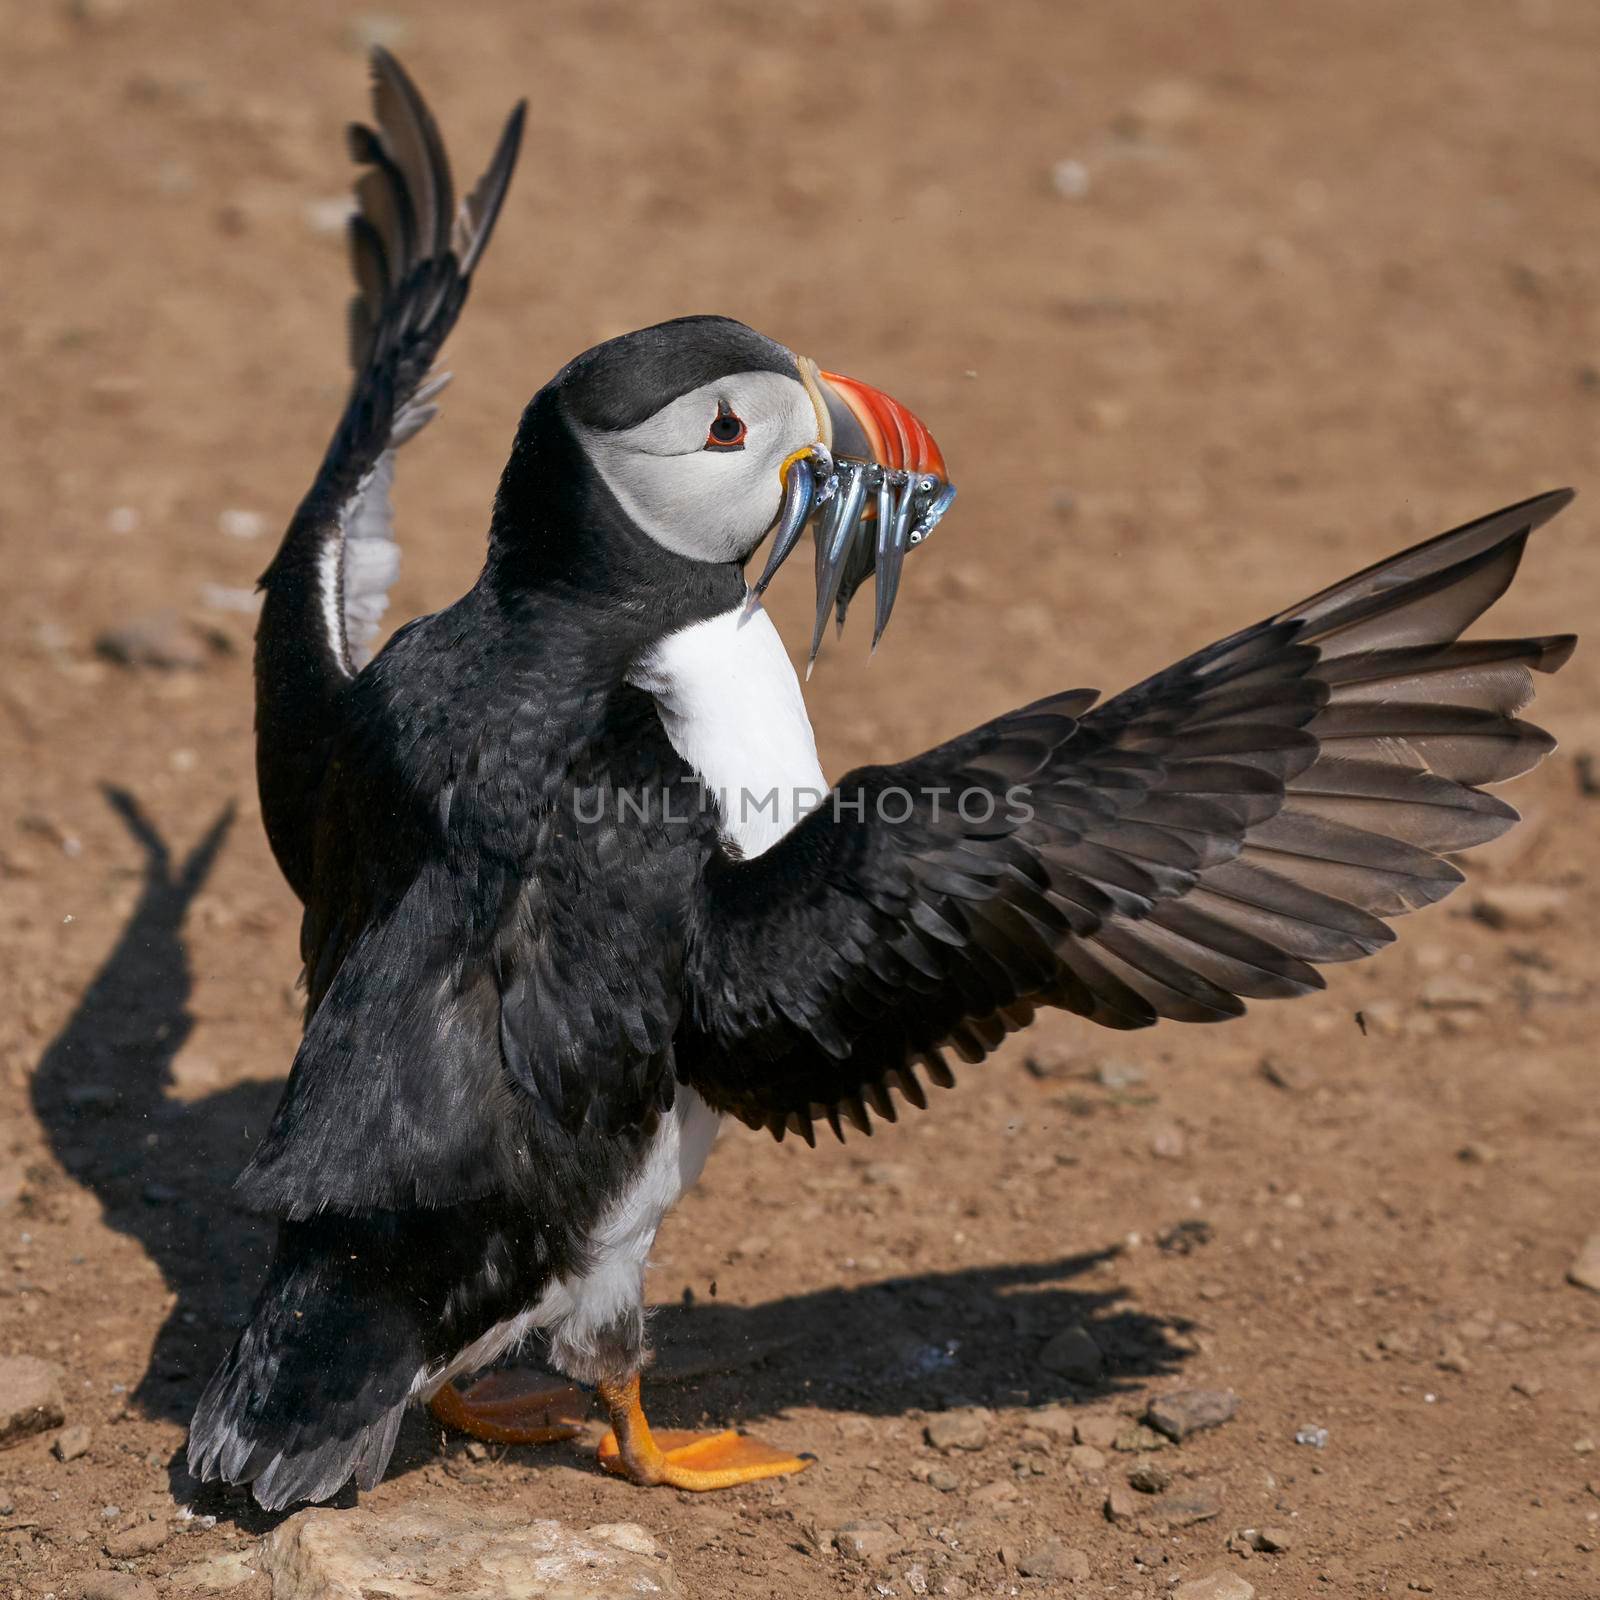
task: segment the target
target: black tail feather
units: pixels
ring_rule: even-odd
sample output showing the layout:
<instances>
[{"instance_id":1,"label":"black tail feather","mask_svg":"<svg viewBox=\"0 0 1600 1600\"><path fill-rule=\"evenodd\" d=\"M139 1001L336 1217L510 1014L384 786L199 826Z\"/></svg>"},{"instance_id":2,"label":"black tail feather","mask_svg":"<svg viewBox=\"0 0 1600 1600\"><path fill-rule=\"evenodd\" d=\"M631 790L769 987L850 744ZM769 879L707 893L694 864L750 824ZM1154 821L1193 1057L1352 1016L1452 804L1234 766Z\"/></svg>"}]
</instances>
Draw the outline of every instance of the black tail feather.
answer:
<instances>
[{"instance_id":1,"label":"black tail feather","mask_svg":"<svg viewBox=\"0 0 1600 1600\"><path fill-rule=\"evenodd\" d=\"M256 1500L268 1510L330 1497L353 1476L361 1488L372 1488L383 1476L413 1384L427 1364L417 1302L397 1288L393 1259L352 1247L356 1238L340 1219L319 1219L309 1224L284 1224L276 1257L249 1323L205 1390L190 1428L188 1464L195 1477L252 1485Z\"/></svg>"}]
</instances>

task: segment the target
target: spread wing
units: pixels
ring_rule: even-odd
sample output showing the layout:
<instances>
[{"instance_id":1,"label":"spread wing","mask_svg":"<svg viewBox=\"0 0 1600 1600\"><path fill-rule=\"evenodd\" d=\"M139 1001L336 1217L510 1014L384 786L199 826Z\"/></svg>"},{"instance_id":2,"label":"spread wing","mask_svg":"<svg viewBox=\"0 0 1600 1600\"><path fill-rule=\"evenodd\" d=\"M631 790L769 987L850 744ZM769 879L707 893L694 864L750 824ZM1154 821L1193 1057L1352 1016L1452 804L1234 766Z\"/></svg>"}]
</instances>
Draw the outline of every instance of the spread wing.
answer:
<instances>
[{"instance_id":1,"label":"spread wing","mask_svg":"<svg viewBox=\"0 0 1600 1600\"><path fill-rule=\"evenodd\" d=\"M355 185L357 208L349 223L350 258L357 286L348 317L349 351L354 374L350 395L313 485L299 507L262 582L264 597L256 654L258 769L266 827L280 866L303 899L309 882L313 802L338 725L341 690L365 662L399 566L390 499L397 450L437 415L437 398L449 375L432 371L441 346L456 321L504 200L519 148L525 107L512 111L487 171L458 206L444 148L432 114L395 58L378 48L372 56L375 127L351 125L349 151L363 170Z\"/></svg>"},{"instance_id":2,"label":"spread wing","mask_svg":"<svg viewBox=\"0 0 1600 1600\"><path fill-rule=\"evenodd\" d=\"M317 499L338 517L344 533L340 604L329 620L348 671L359 670L382 616L399 563L390 498L396 451L438 415L436 399L451 375L432 372L434 362L462 307L477 263L488 243L514 169L525 113L523 102L509 116L493 159L475 187L457 207L450 165L433 116L406 72L380 47L372 53L375 128L353 123L347 132L351 157L363 169L355 184L357 209L348 222L349 251L356 287L348 312L349 357L355 377L349 402L318 479L333 491Z\"/></svg>"},{"instance_id":3,"label":"spread wing","mask_svg":"<svg viewBox=\"0 0 1600 1600\"><path fill-rule=\"evenodd\" d=\"M891 1088L918 1107L927 1104L918 1069L944 1087L953 1081L946 1052L975 1063L1047 1005L1117 1029L1239 1016L1247 999L1292 997L1323 987L1319 965L1365 957L1393 940L1387 920L1442 899L1462 878L1447 856L1505 832L1518 813L1481 788L1527 771L1554 743L1516 714L1533 697L1532 671L1555 671L1574 647L1571 636L1463 642L1458 637L1511 583L1530 532L1570 502L1564 490L1503 510L1381 563L1186 659L1100 706L1091 690L1051 696L899 766L857 769L779 845L751 861L716 860L707 873L692 954L691 1024L680 1035L677 1071L711 1101L752 1125L813 1138L816 1118L871 1131L871 1113L895 1120Z\"/></svg>"}]
</instances>

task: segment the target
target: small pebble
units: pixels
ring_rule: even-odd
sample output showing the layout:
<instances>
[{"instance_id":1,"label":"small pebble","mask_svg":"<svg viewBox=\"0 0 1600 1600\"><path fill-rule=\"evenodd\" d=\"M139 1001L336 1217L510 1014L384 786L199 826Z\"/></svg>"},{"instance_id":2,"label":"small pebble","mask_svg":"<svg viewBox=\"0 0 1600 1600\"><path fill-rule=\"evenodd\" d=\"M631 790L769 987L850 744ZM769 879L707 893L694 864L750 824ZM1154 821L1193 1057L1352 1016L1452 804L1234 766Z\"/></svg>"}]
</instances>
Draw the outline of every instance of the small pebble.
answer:
<instances>
[{"instance_id":1,"label":"small pebble","mask_svg":"<svg viewBox=\"0 0 1600 1600\"><path fill-rule=\"evenodd\" d=\"M104 1546L107 1555L116 1560L127 1560L152 1553L166 1542L169 1530L165 1523L148 1521L112 1535L106 1539Z\"/></svg>"},{"instance_id":2,"label":"small pebble","mask_svg":"<svg viewBox=\"0 0 1600 1600\"><path fill-rule=\"evenodd\" d=\"M1179 1584L1169 1592L1174 1600L1253 1600L1255 1588L1236 1573L1217 1571L1204 1576Z\"/></svg>"},{"instance_id":3,"label":"small pebble","mask_svg":"<svg viewBox=\"0 0 1600 1600\"><path fill-rule=\"evenodd\" d=\"M1153 1495L1161 1493L1171 1486L1172 1472L1152 1460L1138 1464L1128 1472L1128 1481L1130 1486L1141 1493Z\"/></svg>"},{"instance_id":4,"label":"small pebble","mask_svg":"<svg viewBox=\"0 0 1600 1600\"><path fill-rule=\"evenodd\" d=\"M868 1520L849 1523L835 1533L835 1544L841 1553L863 1560L874 1560L890 1555L900 1548L902 1541L889 1524L880 1520Z\"/></svg>"},{"instance_id":5,"label":"small pebble","mask_svg":"<svg viewBox=\"0 0 1600 1600\"><path fill-rule=\"evenodd\" d=\"M1479 1010L1487 1004L1488 997L1481 986L1464 979L1447 975L1432 979L1422 988L1422 1004L1431 1010L1456 1012Z\"/></svg>"},{"instance_id":6,"label":"small pebble","mask_svg":"<svg viewBox=\"0 0 1600 1600\"><path fill-rule=\"evenodd\" d=\"M1314 1086L1315 1079L1300 1062L1267 1056L1261 1063L1260 1069L1264 1078L1275 1086L1291 1093L1303 1093Z\"/></svg>"},{"instance_id":7,"label":"small pebble","mask_svg":"<svg viewBox=\"0 0 1600 1600\"><path fill-rule=\"evenodd\" d=\"M1077 1444L1102 1449L1112 1448L1124 1425L1120 1418L1109 1414L1086 1413L1075 1417L1072 1422L1072 1436Z\"/></svg>"},{"instance_id":8,"label":"small pebble","mask_svg":"<svg viewBox=\"0 0 1600 1600\"><path fill-rule=\"evenodd\" d=\"M1473 903L1473 914L1481 921L1498 931L1529 932L1543 929L1558 918L1568 898L1566 891L1558 888L1529 885L1507 885L1500 887L1486 887L1480 891Z\"/></svg>"},{"instance_id":9,"label":"small pebble","mask_svg":"<svg viewBox=\"0 0 1600 1600\"><path fill-rule=\"evenodd\" d=\"M1038 1358L1040 1365L1071 1382L1088 1385L1097 1381L1103 1371L1103 1356L1093 1339L1081 1325L1073 1325L1054 1336L1041 1348Z\"/></svg>"},{"instance_id":10,"label":"small pebble","mask_svg":"<svg viewBox=\"0 0 1600 1600\"><path fill-rule=\"evenodd\" d=\"M81 1424L76 1424L63 1429L52 1444L52 1453L64 1463L80 1458L88 1452L92 1441L91 1428Z\"/></svg>"},{"instance_id":11,"label":"small pebble","mask_svg":"<svg viewBox=\"0 0 1600 1600\"><path fill-rule=\"evenodd\" d=\"M1254 1550L1266 1553L1282 1553L1291 1550L1293 1539L1292 1533L1286 1528L1275 1526L1268 1526L1263 1528L1245 1530L1244 1536Z\"/></svg>"},{"instance_id":12,"label":"small pebble","mask_svg":"<svg viewBox=\"0 0 1600 1600\"><path fill-rule=\"evenodd\" d=\"M1016 1569L1022 1576L1078 1583L1088 1580L1091 1570L1088 1556L1080 1551L1068 1548L1058 1539L1050 1539L1022 1554L1016 1561Z\"/></svg>"},{"instance_id":13,"label":"small pebble","mask_svg":"<svg viewBox=\"0 0 1600 1600\"><path fill-rule=\"evenodd\" d=\"M349 197L341 195L314 199L306 202L302 213L306 225L313 234L330 237L342 237L346 230L347 224L355 209Z\"/></svg>"},{"instance_id":14,"label":"small pebble","mask_svg":"<svg viewBox=\"0 0 1600 1600\"><path fill-rule=\"evenodd\" d=\"M173 611L161 610L136 617L98 634L95 640L95 651L104 658L129 668L152 668L164 671L196 670L206 663L212 642L201 632L192 628Z\"/></svg>"},{"instance_id":15,"label":"small pebble","mask_svg":"<svg viewBox=\"0 0 1600 1600\"><path fill-rule=\"evenodd\" d=\"M927 1423L925 1433L928 1443L945 1454L953 1450L980 1451L989 1443L989 1424L984 1414L973 1411L955 1411L938 1414Z\"/></svg>"},{"instance_id":16,"label":"small pebble","mask_svg":"<svg viewBox=\"0 0 1600 1600\"><path fill-rule=\"evenodd\" d=\"M1320 1426L1309 1426L1300 1428L1294 1435L1295 1444L1320 1450L1325 1448L1329 1441L1329 1430Z\"/></svg>"},{"instance_id":17,"label":"small pebble","mask_svg":"<svg viewBox=\"0 0 1600 1600\"><path fill-rule=\"evenodd\" d=\"M1208 1221L1198 1218L1185 1218L1160 1231L1156 1236L1156 1242L1159 1249L1168 1254L1187 1255L1211 1243L1214 1237L1214 1230Z\"/></svg>"},{"instance_id":18,"label":"small pebble","mask_svg":"<svg viewBox=\"0 0 1600 1600\"><path fill-rule=\"evenodd\" d=\"M1167 1448L1169 1441L1160 1434L1142 1424L1134 1424L1119 1433L1113 1443L1113 1448L1120 1452L1129 1453Z\"/></svg>"},{"instance_id":19,"label":"small pebble","mask_svg":"<svg viewBox=\"0 0 1600 1600\"><path fill-rule=\"evenodd\" d=\"M1402 1032L1405 1022L1405 1013L1399 1002L1391 999L1380 999L1367 1003L1358 1014L1367 1034L1381 1036L1393 1036Z\"/></svg>"},{"instance_id":20,"label":"small pebble","mask_svg":"<svg viewBox=\"0 0 1600 1600\"><path fill-rule=\"evenodd\" d=\"M1239 1399L1233 1391L1189 1389L1176 1391L1152 1400L1146 1412L1146 1420L1151 1427L1175 1441L1180 1442L1196 1432L1218 1426L1230 1420L1238 1411Z\"/></svg>"},{"instance_id":21,"label":"small pebble","mask_svg":"<svg viewBox=\"0 0 1600 1600\"><path fill-rule=\"evenodd\" d=\"M1147 1514L1152 1520L1182 1527L1216 1518L1223 1510L1222 1498L1217 1488L1211 1484L1196 1483L1162 1495L1148 1503Z\"/></svg>"},{"instance_id":22,"label":"small pebble","mask_svg":"<svg viewBox=\"0 0 1600 1600\"><path fill-rule=\"evenodd\" d=\"M64 1421L60 1366L34 1356L0 1356L0 1447L9 1447L27 1437L61 1427Z\"/></svg>"},{"instance_id":23,"label":"small pebble","mask_svg":"<svg viewBox=\"0 0 1600 1600\"><path fill-rule=\"evenodd\" d=\"M1567 1279L1573 1285L1600 1294L1600 1230L1590 1235L1578 1252L1567 1272Z\"/></svg>"},{"instance_id":24,"label":"small pebble","mask_svg":"<svg viewBox=\"0 0 1600 1600\"><path fill-rule=\"evenodd\" d=\"M256 511L230 507L220 513L217 520L218 531L227 537L246 541L258 539L270 531L271 525L267 517Z\"/></svg>"},{"instance_id":25,"label":"small pebble","mask_svg":"<svg viewBox=\"0 0 1600 1600\"><path fill-rule=\"evenodd\" d=\"M69 1591L81 1600L156 1600L157 1590L150 1580L132 1573L113 1570L109 1571L94 1571L83 1575Z\"/></svg>"},{"instance_id":26,"label":"small pebble","mask_svg":"<svg viewBox=\"0 0 1600 1600\"><path fill-rule=\"evenodd\" d=\"M1091 181L1089 169L1082 161L1068 158L1056 162L1051 170L1051 184L1056 193L1065 199L1076 201L1085 198L1090 191Z\"/></svg>"},{"instance_id":27,"label":"small pebble","mask_svg":"<svg viewBox=\"0 0 1600 1600\"><path fill-rule=\"evenodd\" d=\"M996 1506L1016 1499L1019 1492L1015 1482L1002 1479L997 1479L982 1485L973 1490L969 1498L974 1506L985 1508Z\"/></svg>"},{"instance_id":28,"label":"small pebble","mask_svg":"<svg viewBox=\"0 0 1600 1600\"><path fill-rule=\"evenodd\" d=\"M1118 1485L1110 1490L1104 1504L1104 1513L1107 1519L1115 1523L1133 1522L1141 1513L1139 1500L1133 1492L1124 1486Z\"/></svg>"},{"instance_id":29,"label":"small pebble","mask_svg":"<svg viewBox=\"0 0 1600 1600\"><path fill-rule=\"evenodd\" d=\"M1130 1063L1103 1060L1096 1068L1095 1079L1100 1086L1113 1091L1123 1091L1137 1087L1146 1081L1146 1073L1140 1068Z\"/></svg>"},{"instance_id":30,"label":"small pebble","mask_svg":"<svg viewBox=\"0 0 1600 1600\"><path fill-rule=\"evenodd\" d=\"M1183 1131L1175 1125L1165 1125L1156 1129L1151 1135L1150 1148L1151 1154L1158 1159L1175 1161L1183 1159L1187 1149L1187 1142Z\"/></svg>"},{"instance_id":31,"label":"small pebble","mask_svg":"<svg viewBox=\"0 0 1600 1600\"><path fill-rule=\"evenodd\" d=\"M1034 1078L1047 1081L1065 1079L1075 1071L1076 1059L1070 1049L1057 1043L1042 1041L1032 1048L1024 1058L1024 1069Z\"/></svg>"}]
</instances>

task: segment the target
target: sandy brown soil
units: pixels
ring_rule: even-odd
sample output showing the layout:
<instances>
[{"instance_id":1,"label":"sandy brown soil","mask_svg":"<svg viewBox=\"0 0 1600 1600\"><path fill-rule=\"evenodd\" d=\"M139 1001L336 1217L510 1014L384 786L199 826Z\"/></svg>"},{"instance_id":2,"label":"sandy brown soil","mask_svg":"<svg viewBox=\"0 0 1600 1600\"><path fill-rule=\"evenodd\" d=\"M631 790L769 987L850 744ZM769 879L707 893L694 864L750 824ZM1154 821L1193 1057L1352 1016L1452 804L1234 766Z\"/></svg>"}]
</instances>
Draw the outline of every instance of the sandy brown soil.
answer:
<instances>
[{"instance_id":1,"label":"sandy brown soil","mask_svg":"<svg viewBox=\"0 0 1600 1600\"><path fill-rule=\"evenodd\" d=\"M563 359L598 337L682 311L724 310L906 399L935 424L964 495L938 541L910 562L894 628L870 669L861 632L828 654L809 692L829 769L916 748L1041 692L1086 681L1111 688L1413 538L1561 481L1590 494L1538 541L1499 618L1507 632L1594 626L1600 481L1600 10L1583 0L959 4L959 0L403 6L382 17L302 2L221 8L177 0L0 3L0 340L6 411L0 462L0 1350L59 1360L88 1453L62 1463L41 1437L0 1454L0 1596L76 1595L111 1529L191 1496L175 1464L188 1411L248 1304L265 1242L227 1188L270 1111L296 1040L296 908L267 854L252 788L248 616L225 603L259 574L338 409L345 266L324 214L346 183L338 130L362 105L362 30L396 35L468 166L516 94L532 98L525 164L460 334L446 415L403 463L401 619L457 594L477 570L489 495L521 403ZM1600 800L1583 795L1581 752L1600 749L1600 652L1589 649L1546 689L1538 714L1568 745L1515 792L1532 821L1491 853L1477 882L1566 888L1551 927L1498 933L1470 916L1473 889L1410 923L1385 958L1333 974L1327 995L1218 1028L1115 1037L1063 1019L1008 1049L920 1119L816 1153L733 1131L659 1242L662 1420L737 1419L820 1457L804 1477L698 1500L608 1482L576 1448L473 1453L415 1420L375 1504L429 1494L589 1522L636 1519L668 1544L694 1596L1051 1593L1010 1563L1051 1535L1090 1561L1078 1594L1163 1595L1174 1578L1235 1570L1267 1600L1309 1595L1600 1596L1600 1302L1562 1277L1600 1213L1593 896ZM1238 1418L1154 1459L1221 1494L1220 1516L1166 1532L1108 1522L1101 1507L1141 1456L1072 1457L1036 1407L1136 1414L1150 1395L1193 1384L1239 1391ZM167 608L197 625L189 669L131 671L96 656L101 632ZM217 1521L131 1563L169 1595L175 1570L252 1540L269 1520L216 1494L195 1505ZM1037 1361L1047 1339L1076 1323L1106 1352L1104 1384L1076 1389ZM928 1416L968 1405L988 1411L986 1447L940 1457L922 1441ZM861 1518L886 1521L901 1551L858 1562L825 1549L827 1531ZM1293 1533L1286 1554L1230 1553L1230 1535L1270 1522ZM805 582L775 599L787 638L804 635Z\"/></svg>"}]
</instances>

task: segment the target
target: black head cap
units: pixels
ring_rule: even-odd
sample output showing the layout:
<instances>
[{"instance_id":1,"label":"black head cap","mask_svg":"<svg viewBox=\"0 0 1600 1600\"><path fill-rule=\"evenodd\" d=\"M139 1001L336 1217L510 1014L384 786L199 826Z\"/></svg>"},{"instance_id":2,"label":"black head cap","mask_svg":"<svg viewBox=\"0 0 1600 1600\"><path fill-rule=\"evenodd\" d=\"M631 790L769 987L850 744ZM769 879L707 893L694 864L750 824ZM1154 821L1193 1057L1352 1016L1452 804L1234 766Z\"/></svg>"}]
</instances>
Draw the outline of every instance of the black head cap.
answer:
<instances>
[{"instance_id":1,"label":"black head cap","mask_svg":"<svg viewBox=\"0 0 1600 1600\"><path fill-rule=\"evenodd\" d=\"M548 389L557 393L566 412L585 427L611 431L633 427L685 393L718 379L740 372L771 371L798 377L795 356L781 345L737 321L720 316L698 315L679 318L605 341L572 360L552 381Z\"/></svg>"}]
</instances>

